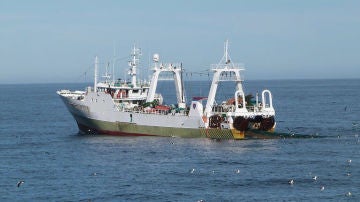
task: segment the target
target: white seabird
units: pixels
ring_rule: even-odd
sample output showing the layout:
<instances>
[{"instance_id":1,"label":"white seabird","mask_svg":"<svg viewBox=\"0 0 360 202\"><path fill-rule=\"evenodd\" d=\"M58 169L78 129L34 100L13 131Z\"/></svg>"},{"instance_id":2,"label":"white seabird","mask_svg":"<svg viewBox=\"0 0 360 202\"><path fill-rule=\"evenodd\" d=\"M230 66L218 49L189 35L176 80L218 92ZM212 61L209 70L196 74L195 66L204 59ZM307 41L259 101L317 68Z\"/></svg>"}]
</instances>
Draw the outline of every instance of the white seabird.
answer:
<instances>
[{"instance_id":1,"label":"white seabird","mask_svg":"<svg viewBox=\"0 0 360 202\"><path fill-rule=\"evenodd\" d=\"M21 180L17 183L17 187L19 187L26 181Z\"/></svg>"},{"instance_id":2,"label":"white seabird","mask_svg":"<svg viewBox=\"0 0 360 202\"><path fill-rule=\"evenodd\" d=\"M295 184L294 183L294 180L292 178L288 183L291 185Z\"/></svg>"}]
</instances>

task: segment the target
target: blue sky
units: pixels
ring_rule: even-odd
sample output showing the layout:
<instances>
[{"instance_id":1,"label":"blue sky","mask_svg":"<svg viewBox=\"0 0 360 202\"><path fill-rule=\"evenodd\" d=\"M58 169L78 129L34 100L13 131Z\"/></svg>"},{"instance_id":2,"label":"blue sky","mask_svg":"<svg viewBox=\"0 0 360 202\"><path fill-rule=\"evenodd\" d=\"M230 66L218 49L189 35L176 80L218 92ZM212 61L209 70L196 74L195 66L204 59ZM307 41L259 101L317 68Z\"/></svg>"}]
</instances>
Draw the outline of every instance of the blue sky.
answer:
<instances>
[{"instance_id":1,"label":"blue sky","mask_svg":"<svg viewBox=\"0 0 360 202\"><path fill-rule=\"evenodd\" d=\"M182 62L186 71L199 71L209 69L210 64L217 63L223 55L223 42L229 38L231 57L233 61L245 63L245 79L293 79L360 78L360 1L321 0L307 1L286 0L272 1L249 0L195 1L161 1L157 0L147 1L134 0L130 1L104 0L92 1L88 0L38 1L0 0L0 23L1 27L0 38L0 83L84 82L84 72L88 72L88 81L91 77L91 69L95 55L99 56L103 67L111 58L114 51L119 58L129 57L129 51L135 42L142 50L141 70L145 71L149 65L149 59L153 53L159 53L162 60L166 62ZM127 59L117 61L116 75L123 75L127 68Z\"/></svg>"}]
</instances>

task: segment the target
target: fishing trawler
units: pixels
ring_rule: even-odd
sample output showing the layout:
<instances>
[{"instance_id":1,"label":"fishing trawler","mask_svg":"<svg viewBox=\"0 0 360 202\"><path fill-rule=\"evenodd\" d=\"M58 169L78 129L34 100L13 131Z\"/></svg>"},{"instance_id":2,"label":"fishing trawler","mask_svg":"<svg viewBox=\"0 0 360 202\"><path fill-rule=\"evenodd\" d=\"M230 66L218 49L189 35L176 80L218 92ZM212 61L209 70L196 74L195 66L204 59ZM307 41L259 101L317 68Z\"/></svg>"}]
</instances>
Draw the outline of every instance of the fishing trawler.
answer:
<instances>
[{"instance_id":1,"label":"fishing trawler","mask_svg":"<svg viewBox=\"0 0 360 202\"><path fill-rule=\"evenodd\" d=\"M233 63L230 59L227 40L224 46L224 55L219 63L210 67L213 74L211 86L207 97L196 97L188 103L186 99L182 75L183 69L181 63L162 63L158 54L153 55L152 76L150 82L137 80L137 66L139 62L140 50L135 47L132 50L129 73L131 77L131 82L119 80L111 82L108 76L104 81L98 82L98 73L99 59L95 58L94 87L87 87L85 91L79 91L61 90L57 92L74 118L81 133L90 134L101 134L125 136L158 136L173 137L227 139L262 138L266 138L268 133L274 130L276 124L271 92L267 89L262 91L260 101L258 93L255 101L251 102L245 94L243 87L243 81L241 73L244 69L242 65ZM160 75L165 73L172 75L175 85L177 103L170 105L163 105L163 96L156 91ZM215 101L220 82L234 82L233 96L217 105Z\"/></svg>"}]
</instances>

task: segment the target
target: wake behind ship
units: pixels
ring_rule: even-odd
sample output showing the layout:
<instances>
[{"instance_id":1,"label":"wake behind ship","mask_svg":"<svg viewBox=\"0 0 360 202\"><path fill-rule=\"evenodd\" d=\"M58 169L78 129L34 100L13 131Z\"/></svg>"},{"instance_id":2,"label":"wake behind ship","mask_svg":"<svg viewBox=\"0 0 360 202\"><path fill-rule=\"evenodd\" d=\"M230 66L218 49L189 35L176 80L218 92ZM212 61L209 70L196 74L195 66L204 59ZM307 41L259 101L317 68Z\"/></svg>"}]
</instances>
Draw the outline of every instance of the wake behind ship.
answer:
<instances>
[{"instance_id":1,"label":"wake behind ship","mask_svg":"<svg viewBox=\"0 0 360 202\"><path fill-rule=\"evenodd\" d=\"M132 50L129 73L131 77L131 82L120 80L112 81L109 75L105 74L105 80L98 82L98 70L99 62L96 56L95 61L94 87L87 87L85 91L79 91L61 90L57 92L76 121L80 132L88 134L101 134L125 136L157 136L172 137L228 139L261 138L266 138L272 136L267 133L273 131L276 125L275 118L275 112L272 102L272 93L268 90L262 90L261 99L256 94L256 101L252 101L245 93L243 89L243 81L241 73L244 69L240 64L232 63L228 51L228 42L226 41L224 49L224 55L219 63L210 67L213 74L212 83L207 97L195 97L188 103L185 98L185 92L182 75L183 69L181 64L160 62L158 53L153 55L152 77L150 82L137 80L137 66L139 62L140 50L135 47ZM160 74L171 74L175 84L175 89L178 102L171 105L163 105L163 96L156 92ZM215 100L219 84L223 82L234 82L233 97L218 104Z\"/></svg>"}]
</instances>

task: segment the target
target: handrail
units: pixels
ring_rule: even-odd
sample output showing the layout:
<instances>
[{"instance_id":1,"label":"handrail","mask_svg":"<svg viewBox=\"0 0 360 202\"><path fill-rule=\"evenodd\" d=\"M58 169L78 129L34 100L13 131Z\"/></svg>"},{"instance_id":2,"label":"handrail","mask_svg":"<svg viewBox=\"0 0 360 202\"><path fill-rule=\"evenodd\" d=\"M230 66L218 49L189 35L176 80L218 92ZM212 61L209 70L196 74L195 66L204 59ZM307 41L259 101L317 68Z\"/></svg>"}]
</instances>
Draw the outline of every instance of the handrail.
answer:
<instances>
[{"instance_id":1,"label":"handrail","mask_svg":"<svg viewBox=\"0 0 360 202\"><path fill-rule=\"evenodd\" d=\"M179 112L176 112L172 110L170 111L158 109L153 108L147 109L132 109L126 108L123 106L117 106L117 108L119 111L135 113L144 114L151 114L162 115L187 116L188 112L188 110L183 110Z\"/></svg>"}]
</instances>

